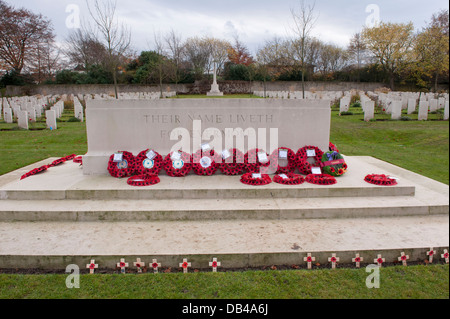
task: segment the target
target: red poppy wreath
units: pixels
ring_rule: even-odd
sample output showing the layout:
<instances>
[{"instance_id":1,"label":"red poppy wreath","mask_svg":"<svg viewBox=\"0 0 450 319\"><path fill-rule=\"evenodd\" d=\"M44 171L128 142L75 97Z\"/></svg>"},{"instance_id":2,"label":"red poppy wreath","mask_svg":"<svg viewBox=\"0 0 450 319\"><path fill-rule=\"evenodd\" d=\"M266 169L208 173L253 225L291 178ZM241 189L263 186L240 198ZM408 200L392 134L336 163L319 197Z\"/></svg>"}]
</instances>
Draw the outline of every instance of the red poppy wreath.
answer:
<instances>
[{"instance_id":1,"label":"red poppy wreath","mask_svg":"<svg viewBox=\"0 0 450 319\"><path fill-rule=\"evenodd\" d=\"M143 151L136 156L135 163L135 173L138 175L148 174L155 175L159 174L163 167L163 157L157 152L153 150L148 149Z\"/></svg>"},{"instance_id":2,"label":"red poppy wreath","mask_svg":"<svg viewBox=\"0 0 450 319\"><path fill-rule=\"evenodd\" d=\"M75 163L82 165L83 161L82 156L78 156L74 158L73 161Z\"/></svg>"},{"instance_id":3,"label":"red poppy wreath","mask_svg":"<svg viewBox=\"0 0 450 319\"><path fill-rule=\"evenodd\" d=\"M112 177L120 178L129 177L134 173L135 162L135 158L131 152L121 151L112 155L111 154L108 164L108 171Z\"/></svg>"},{"instance_id":4,"label":"red poppy wreath","mask_svg":"<svg viewBox=\"0 0 450 319\"><path fill-rule=\"evenodd\" d=\"M160 180L158 176L154 174L143 174L131 177L127 180L128 185L133 186L138 186L140 187L153 185L157 184L161 181Z\"/></svg>"},{"instance_id":5,"label":"red poppy wreath","mask_svg":"<svg viewBox=\"0 0 450 319\"><path fill-rule=\"evenodd\" d=\"M309 183L317 185L333 185L337 183L337 181L333 176L326 174L311 174L306 177L306 181Z\"/></svg>"},{"instance_id":6,"label":"red poppy wreath","mask_svg":"<svg viewBox=\"0 0 450 319\"><path fill-rule=\"evenodd\" d=\"M273 181L276 183L286 185L299 185L304 183L305 181L304 177L303 176L292 173L289 173L285 174L281 174L274 176Z\"/></svg>"},{"instance_id":7,"label":"red poppy wreath","mask_svg":"<svg viewBox=\"0 0 450 319\"><path fill-rule=\"evenodd\" d=\"M270 184L272 181L269 175L265 174L253 173L245 173L241 178L241 182L244 184L252 186L261 186ZM258 177L255 176L257 175Z\"/></svg>"},{"instance_id":8,"label":"red poppy wreath","mask_svg":"<svg viewBox=\"0 0 450 319\"><path fill-rule=\"evenodd\" d=\"M201 149L194 153L191 160L193 169L195 174L201 176L212 176L217 172L219 164L217 164L220 160L214 150L203 152Z\"/></svg>"},{"instance_id":9,"label":"red poppy wreath","mask_svg":"<svg viewBox=\"0 0 450 319\"><path fill-rule=\"evenodd\" d=\"M270 161L269 156L265 151L258 149L252 149L246 153L244 157L245 161L246 168L249 173L255 173L259 172L261 167L269 167L270 165Z\"/></svg>"},{"instance_id":10,"label":"red poppy wreath","mask_svg":"<svg viewBox=\"0 0 450 319\"><path fill-rule=\"evenodd\" d=\"M21 179L22 180L31 176L33 176L41 173L47 170L50 167L47 165L45 165L38 168L34 169L27 173L22 176Z\"/></svg>"},{"instance_id":11,"label":"red poppy wreath","mask_svg":"<svg viewBox=\"0 0 450 319\"><path fill-rule=\"evenodd\" d=\"M173 152L166 156L163 163L163 166L167 174L172 177L183 177L187 175L192 169L191 158L190 154L185 152L179 151L177 152Z\"/></svg>"},{"instance_id":12,"label":"red poppy wreath","mask_svg":"<svg viewBox=\"0 0 450 319\"><path fill-rule=\"evenodd\" d=\"M383 174L370 174L365 177L365 181L369 183L381 186L392 186L397 185L397 180Z\"/></svg>"},{"instance_id":13,"label":"red poppy wreath","mask_svg":"<svg viewBox=\"0 0 450 319\"><path fill-rule=\"evenodd\" d=\"M246 170L245 157L241 151L237 149L231 149L222 152L222 159L223 163L221 163L219 167L222 173L229 176L240 175Z\"/></svg>"},{"instance_id":14,"label":"red poppy wreath","mask_svg":"<svg viewBox=\"0 0 450 319\"><path fill-rule=\"evenodd\" d=\"M295 152L289 148L281 147L276 150L271 154L270 159L270 168L277 174L282 174L293 173L297 166L297 157Z\"/></svg>"},{"instance_id":15,"label":"red poppy wreath","mask_svg":"<svg viewBox=\"0 0 450 319\"><path fill-rule=\"evenodd\" d=\"M299 149L296 155L297 157L297 164L301 173L304 175L308 175L312 173L311 171L312 167L321 167L322 158L323 154L323 151L317 147L313 146L306 146L300 149ZM309 157L313 159L313 164L308 161ZM313 155L310 154L315 154ZM310 156L307 155L312 155Z\"/></svg>"}]
</instances>

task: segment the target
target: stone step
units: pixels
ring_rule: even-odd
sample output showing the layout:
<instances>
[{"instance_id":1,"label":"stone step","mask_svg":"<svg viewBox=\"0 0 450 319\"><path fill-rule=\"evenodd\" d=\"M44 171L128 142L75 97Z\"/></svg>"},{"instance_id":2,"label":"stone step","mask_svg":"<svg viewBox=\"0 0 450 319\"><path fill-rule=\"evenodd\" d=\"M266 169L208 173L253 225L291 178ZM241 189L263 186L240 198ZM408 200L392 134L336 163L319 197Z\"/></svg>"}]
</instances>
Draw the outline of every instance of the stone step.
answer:
<instances>
[{"instance_id":1,"label":"stone step","mask_svg":"<svg viewBox=\"0 0 450 319\"><path fill-rule=\"evenodd\" d=\"M449 214L448 203L437 201L431 204L424 202L417 198L407 196L397 197L359 197L351 198L347 197L331 198L277 198L255 199L224 199L148 200L111 200L107 201L97 200L31 200L27 201L9 200L1 200L0 213L0 221L148 221L241 220L276 220L299 219L350 218L409 216Z\"/></svg>"},{"instance_id":2,"label":"stone step","mask_svg":"<svg viewBox=\"0 0 450 319\"><path fill-rule=\"evenodd\" d=\"M400 178L398 185L390 187L377 186L365 182L364 178L367 174L382 173L394 176L397 171L392 164L389 168L392 173L385 169L381 169L368 162L366 158L345 157L350 169L344 176L339 177L337 185L323 186L306 183L296 186L289 186L272 183L268 185L257 187L245 185L240 182L240 176L225 176L220 174L208 177L192 175L181 178L174 178L164 175L160 176L161 182L153 186L140 188L127 185L126 179L116 179L109 176L85 176L78 164L70 162L54 167L39 175L20 180L20 176L29 171L31 167L14 172L5 177L9 182L0 187L0 199L19 200L117 200L192 199L252 199L285 198L367 197L394 196L414 196L416 192L416 184L408 179ZM53 159L49 159L46 163L51 163ZM14 174L16 178L12 178Z\"/></svg>"},{"instance_id":3,"label":"stone step","mask_svg":"<svg viewBox=\"0 0 450 319\"><path fill-rule=\"evenodd\" d=\"M449 241L448 216L388 217L379 218L278 220L237 220L190 221L87 222L0 222L0 268L25 269L43 269L64 270L70 264L75 264L84 269L93 257L102 269L115 269L120 258L125 258L130 264L138 258L147 263L155 257L165 267L179 268L179 264L187 257L192 263L192 267L207 269L212 258L217 257L224 268L240 268L276 265L305 265L303 259L307 253L312 253L320 264L325 265L332 253L337 253L341 263L352 263L351 259L359 252L364 259L363 263L372 264L379 253L390 263L395 262L402 251L410 255L410 261L422 261L427 258L426 251L432 247L437 250L436 261L440 260L443 249L448 249Z\"/></svg>"}]
</instances>

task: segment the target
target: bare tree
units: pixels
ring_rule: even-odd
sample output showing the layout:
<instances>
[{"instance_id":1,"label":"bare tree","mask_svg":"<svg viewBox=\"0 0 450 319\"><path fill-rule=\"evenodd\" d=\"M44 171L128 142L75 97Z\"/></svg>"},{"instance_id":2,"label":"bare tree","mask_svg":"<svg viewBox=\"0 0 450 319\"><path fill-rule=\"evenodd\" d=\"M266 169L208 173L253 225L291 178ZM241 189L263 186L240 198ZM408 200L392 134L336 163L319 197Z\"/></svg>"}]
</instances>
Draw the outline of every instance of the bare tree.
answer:
<instances>
[{"instance_id":1,"label":"bare tree","mask_svg":"<svg viewBox=\"0 0 450 319\"><path fill-rule=\"evenodd\" d=\"M120 60L129 48L131 43L131 34L128 27L116 19L116 12L117 0L114 1L110 0L102 0L102 2L95 0L93 8L90 7L89 2L91 1L86 1L91 16L100 34L99 38L107 50L108 56L107 64L112 72L116 99L118 99L117 76L117 72Z\"/></svg>"},{"instance_id":2,"label":"bare tree","mask_svg":"<svg viewBox=\"0 0 450 319\"><path fill-rule=\"evenodd\" d=\"M307 42L309 38L310 33L317 19L314 15L315 3L311 5L306 5L305 0L301 0L300 7L297 12L297 10L293 8L291 9L291 13L294 23L292 30L297 38L300 42L299 49L299 55L301 67L302 75L302 86L303 98L305 98L305 85L304 83L305 79L304 75L306 70L305 59L306 61L306 54Z\"/></svg>"},{"instance_id":3,"label":"bare tree","mask_svg":"<svg viewBox=\"0 0 450 319\"><path fill-rule=\"evenodd\" d=\"M107 58L108 53L104 45L98 41L94 35L83 27L69 34L66 40L66 48L64 51L65 55L69 58L71 64L75 67L81 67L86 70L93 65L100 65L104 63Z\"/></svg>"},{"instance_id":4,"label":"bare tree","mask_svg":"<svg viewBox=\"0 0 450 319\"><path fill-rule=\"evenodd\" d=\"M168 49L168 56L171 60L173 68L172 73L176 86L180 80L180 71L182 63L183 63L185 46L183 44L181 35L177 33L172 29L165 37L165 41Z\"/></svg>"},{"instance_id":5,"label":"bare tree","mask_svg":"<svg viewBox=\"0 0 450 319\"><path fill-rule=\"evenodd\" d=\"M360 72L363 59L367 48L365 43L361 35L361 33L355 33L351 39L349 44L348 51L351 57L356 60L357 64L357 81L360 82Z\"/></svg>"}]
</instances>

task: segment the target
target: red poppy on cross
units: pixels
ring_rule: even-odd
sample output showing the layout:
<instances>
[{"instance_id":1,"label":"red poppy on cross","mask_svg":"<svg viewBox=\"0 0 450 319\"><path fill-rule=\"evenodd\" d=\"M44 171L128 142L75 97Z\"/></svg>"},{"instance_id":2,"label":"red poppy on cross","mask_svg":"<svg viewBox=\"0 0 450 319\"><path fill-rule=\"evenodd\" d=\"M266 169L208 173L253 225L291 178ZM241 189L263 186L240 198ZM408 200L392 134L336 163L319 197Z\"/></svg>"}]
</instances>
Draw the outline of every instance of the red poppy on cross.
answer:
<instances>
[{"instance_id":1,"label":"red poppy on cross","mask_svg":"<svg viewBox=\"0 0 450 319\"><path fill-rule=\"evenodd\" d=\"M136 268L137 266L137 269L138 273L142 273L142 269L145 265L145 263L141 261L141 258L137 258L137 261L133 263Z\"/></svg>"},{"instance_id":2,"label":"red poppy on cross","mask_svg":"<svg viewBox=\"0 0 450 319\"><path fill-rule=\"evenodd\" d=\"M161 263L159 263L158 264L157 259L153 259L152 263L152 267L154 271L154 273L158 273L158 267L159 269L161 267Z\"/></svg>"},{"instance_id":3,"label":"red poppy on cross","mask_svg":"<svg viewBox=\"0 0 450 319\"><path fill-rule=\"evenodd\" d=\"M444 249L444 254L441 255L442 258L446 260L445 261L448 265L449 261L449 254L447 249Z\"/></svg>"},{"instance_id":4,"label":"red poppy on cross","mask_svg":"<svg viewBox=\"0 0 450 319\"><path fill-rule=\"evenodd\" d=\"M213 261L209 263L209 266L213 268L213 272L217 272L217 268L221 266L221 262L219 262L218 263L217 258L213 258Z\"/></svg>"},{"instance_id":5,"label":"red poppy on cross","mask_svg":"<svg viewBox=\"0 0 450 319\"><path fill-rule=\"evenodd\" d=\"M401 261L403 265L403 266L407 266L407 261L410 257L403 252L401 252L401 256L399 258L398 256L398 261Z\"/></svg>"},{"instance_id":6,"label":"red poppy on cross","mask_svg":"<svg viewBox=\"0 0 450 319\"><path fill-rule=\"evenodd\" d=\"M333 252L332 257L330 257L329 256L328 261L332 263L332 269L335 269L336 267L336 263L339 262L340 258L335 256L337 255L334 253Z\"/></svg>"},{"instance_id":7,"label":"red poppy on cross","mask_svg":"<svg viewBox=\"0 0 450 319\"><path fill-rule=\"evenodd\" d=\"M98 264L95 264L95 260L91 260L90 264L88 264L87 263L86 268L90 269L90 274L94 274L94 270L98 268Z\"/></svg>"},{"instance_id":8,"label":"red poppy on cross","mask_svg":"<svg viewBox=\"0 0 450 319\"><path fill-rule=\"evenodd\" d=\"M427 256L429 256L429 263L433 263L433 258L436 253L436 252L433 247L432 249L431 247L430 251L427 252Z\"/></svg>"},{"instance_id":9,"label":"red poppy on cross","mask_svg":"<svg viewBox=\"0 0 450 319\"><path fill-rule=\"evenodd\" d=\"M309 254L308 252L307 257L304 257L304 261L307 262L308 268L309 269L313 268L312 267L312 261L313 263L316 259L314 256L313 258L310 252Z\"/></svg>"},{"instance_id":10,"label":"red poppy on cross","mask_svg":"<svg viewBox=\"0 0 450 319\"><path fill-rule=\"evenodd\" d=\"M352 262L356 263L356 267L359 268L360 268L360 265L363 260L362 256L361 258L360 255L361 254L356 254L355 258L352 259Z\"/></svg>"},{"instance_id":11,"label":"red poppy on cross","mask_svg":"<svg viewBox=\"0 0 450 319\"><path fill-rule=\"evenodd\" d=\"M183 259L183 263L178 264L181 265L179 266L183 268L183 273L187 273L188 272L188 268L191 267L191 263L190 262L189 263L187 259Z\"/></svg>"},{"instance_id":12,"label":"red poppy on cross","mask_svg":"<svg viewBox=\"0 0 450 319\"><path fill-rule=\"evenodd\" d=\"M117 267L121 269L121 273L124 274L125 274L127 266L128 268L129 266L129 264L125 262L125 259L121 259L119 263L117 263Z\"/></svg>"},{"instance_id":13,"label":"red poppy on cross","mask_svg":"<svg viewBox=\"0 0 450 319\"><path fill-rule=\"evenodd\" d=\"M374 262L377 263L378 266L381 267L383 266L381 265L385 262L385 258L382 258L382 256L380 253L377 258L378 259L374 259Z\"/></svg>"}]
</instances>

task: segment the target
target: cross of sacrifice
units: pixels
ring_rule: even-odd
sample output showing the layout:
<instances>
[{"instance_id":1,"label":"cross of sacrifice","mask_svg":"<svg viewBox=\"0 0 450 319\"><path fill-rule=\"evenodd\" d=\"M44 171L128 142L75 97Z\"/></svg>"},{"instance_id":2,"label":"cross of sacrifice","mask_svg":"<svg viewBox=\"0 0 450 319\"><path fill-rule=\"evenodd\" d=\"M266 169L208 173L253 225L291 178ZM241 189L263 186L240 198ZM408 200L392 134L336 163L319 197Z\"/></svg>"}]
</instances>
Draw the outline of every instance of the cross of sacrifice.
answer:
<instances>
[{"instance_id":1,"label":"cross of sacrifice","mask_svg":"<svg viewBox=\"0 0 450 319\"><path fill-rule=\"evenodd\" d=\"M158 264L157 259L153 259L152 264L153 265L151 265L154 271L154 273L158 273L158 268L162 267L161 266L161 263L159 263Z\"/></svg>"},{"instance_id":2,"label":"cross of sacrifice","mask_svg":"<svg viewBox=\"0 0 450 319\"><path fill-rule=\"evenodd\" d=\"M179 266L183 268L183 273L187 273L188 272L188 268L191 267L191 263L190 262L189 263L187 259L183 259L183 263L180 263Z\"/></svg>"},{"instance_id":3,"label":"cross of sacrifice","mask_svg":"<svg viewBox=\"0 0 450 319\"><path fill-rule=\"evenodd\" d=\"M381 267L383 266L381 265L385 262L385 258L382 258L382 256L380 253L376 259L374 259L375 264L376 262L378 266Z\"/></svg>"},{"instance_id":4,"label":"cross of sacrifice","mask_svg":"<svg viewBox=\"0 0 450 319\"><path fill-rule=\"evenodd\" d=\"M219 262L218 263L217 258L213 258L213 261L209 263L209 266L213 268L213 272L217 272L217 268L221 266L221 262Z\"/></svg>"},{"instance_id":5,"label":"cross of sacrifice","mask_svg":"<svg viewBox=\"0 0 450 319\"><path fill-rule=\"evenodd\" d=\"M335 269L336 267L336 263L339 262L340 258L335 256L337 255L334 253L333 252L332 257L330 257L329 256L328 261L332 263L332 269Z\"/></svg>"},{"instance_id":6,"label":"cross of sacrifice","mask_svg":"<svg viewBox=\"0 0 450 319\"><path fill-rule=\"evenodd\" d=\"M447 249L444 249L444 254L441 255L442 258L446 260L445 261L448 265L449 261L449 254Z\"/></svg>"},{"instance_id":7,"label":"cross of sacrifice","mask_svg":"<svg viewBox=\"0 0 450 319\"><path fill-rule=\"evenodd\" d=\"M405 255L405 253L403 252L401 252L401 256L399 258L398 256L398 261L401 261L403 265L403 266L407 266L407 260L410 258L409 255Z\"/></svg>"},{"instance_id":8,"label":"cross of sacrifice","mask_svg":"<svg viewBox=\"0 0 450 319\"><path fill-rule=\"evenodd\" d=\"M145 263L141 261L141 258L137 258L137 261L133 263L136 268L137 266L137 269L138 273L142 273L142 269L145 265Z\"/></svg>"},{"instance_id":9,"label":"cross of sacrifice","mask_svg":"<svg viewBox=\"0 0 450 319\"><path fill-rule=\"evenodd\" d=\"M124 274L125 274L127 266L128 268L129 266L129 264L125 262L125 259L121 259L119 263L117 263L117 267L121 269L121 273Z\"/></svg>"},{"instance_id":10,"label":"cross of sacrifice","mask_svg":"<svg viewBox=\"0 0 450 319\"><path fill-rule=\"evenodd\" d=\"M308 268L309 269L313 268L312 267L312 261L313 263L316 259L314 256L313 258L311 253L309 253L308 252L307 257L304 257L304 261L307 262Z\"/></svg>"},{"instance_id":11,"label":"cross of sacrifice","mask_svg":"<svg viewBox=\"0 0 450 319\"><path fill-rule=\"evenodd\" d=\"M87 263L86 268L90 269L90 274L94 274L95 269L98 269L98 264L95 264L95 260L91 260L90 264L88 264Z\"/></svg>"},{"instance_id":12,"label":"cross of sacrifice","mask_svg":"<svg viewBox=\"0 0 450 319\"><path fill-rule=\"evenodd\" d=\"M432 263L433 263L433 258L436 253L436 252L433 247L432 249L431 247L430 251L427 252L427 254L429 257L429 262Z\"/></svg>"},{"instance_id":13,"label":"cross of sacrifice","mask_svg":"<svg viewBox=\"0 0 450 319\"><path fill-rule=\"evenodd\" d=\"M356 254L355 258L352 259L352 262L355 263L356 263L356 267L359 268L360 268L360 265L363 260L364 260L363 257L360 257L360 254Z\"/></svg>"}]
</instances>

